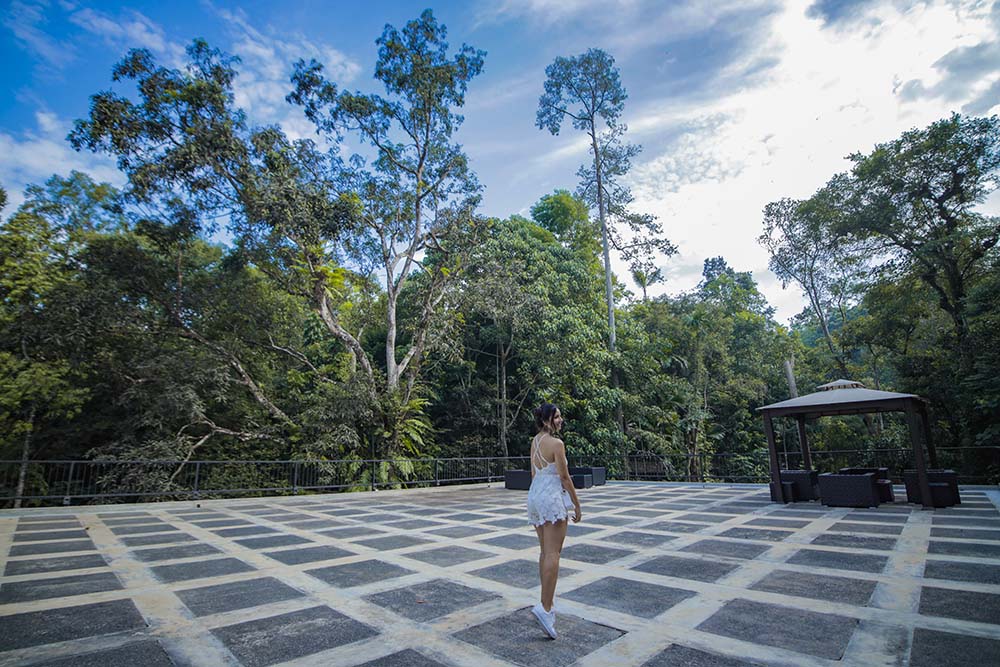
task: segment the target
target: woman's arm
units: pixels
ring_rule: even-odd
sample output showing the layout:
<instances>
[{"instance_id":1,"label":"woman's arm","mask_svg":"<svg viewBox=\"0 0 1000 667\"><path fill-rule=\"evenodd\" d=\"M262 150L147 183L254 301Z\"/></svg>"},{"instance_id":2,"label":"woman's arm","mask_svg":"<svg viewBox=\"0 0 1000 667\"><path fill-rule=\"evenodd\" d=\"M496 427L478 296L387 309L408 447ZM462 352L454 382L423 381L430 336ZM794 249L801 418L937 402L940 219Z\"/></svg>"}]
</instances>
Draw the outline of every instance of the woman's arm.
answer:
<instances>
[{"instance_id":1,"label":"woman's arm","mask_svg":"<svg viewBox=\"0 0 1000 667\"><path fill-rule=\"evenodd\" d=\"M575 509L575 513L574 522L579 522L582 516L580 503L571 477L568 470L568 462L566 458L564 444L560 439L555 439L556 445L555 458L555 462L557 469L563 488L567 490L573 502Z\"/></svg>"}]
</instances>

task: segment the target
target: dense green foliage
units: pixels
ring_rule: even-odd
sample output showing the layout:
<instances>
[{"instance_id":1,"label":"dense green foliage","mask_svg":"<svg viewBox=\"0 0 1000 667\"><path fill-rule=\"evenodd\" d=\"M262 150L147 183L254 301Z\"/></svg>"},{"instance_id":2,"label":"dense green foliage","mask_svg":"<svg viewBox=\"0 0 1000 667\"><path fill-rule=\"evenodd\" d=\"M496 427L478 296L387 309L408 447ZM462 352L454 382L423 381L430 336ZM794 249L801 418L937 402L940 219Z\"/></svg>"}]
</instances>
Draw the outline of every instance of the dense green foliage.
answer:
<instances>
[{"instance_id":1,"label":"dense green foliage","mask_svg":"<svg viewBox=\"0 0 1000 667\"><path fill-rule=\"evenodd\" d=\"M345 92L324 78L320 64L298 62L288 96L315 122L329 146L290 140L276 127L250 127L232 95L239 62L195 41L186 71L161 68L145 50L132 51L114 70L115 81L136 84L128 93L101 92L70 137L76 148L113 154L129 181L121 191L75 172L27 189L25 201L0 226L0 449L1 459L392 459L398 475L414 474L416 458L524 455L533 427L530 410L541 401L557 402L567 419L567 443L574 460L601 462L620 472L629 453L655 453L680 476L752 478L766 470L765 441L755 408L790 396L783 365L792 361L800 391L845 375L875 388L915 392L930 399L936 441L942 446L997 446L1000 436L1000 222L975 211L1000 178L1000 120L954 116L876 147L806 201L775 201L764 210L762 239L779 278L804 290L811 304L788 329L780 325L751 276L718 257L705 260L702 284L688 293L653 298L646 292L663 277L653 266L637 266L631 275L638 296L617 276L613 282L618 348L610 350L601 225L592 202L561 189L531 205L531 218L484 219L476 212L480 187L460 147L452 142L467 85L482 69L485 54L465 45L449 57L444 28L427 12L400 30L385 28L375 74L386 95ZM888 418L830 420L811 426L817 449L906 446L904 430ZM366 144L367 158L342 159L337 149L348 134ZM210 241L217 225L227 225L234 243L224 246ZM540 123L557 128L561 114L540 114Z\"/></svg>"}]
</instances>

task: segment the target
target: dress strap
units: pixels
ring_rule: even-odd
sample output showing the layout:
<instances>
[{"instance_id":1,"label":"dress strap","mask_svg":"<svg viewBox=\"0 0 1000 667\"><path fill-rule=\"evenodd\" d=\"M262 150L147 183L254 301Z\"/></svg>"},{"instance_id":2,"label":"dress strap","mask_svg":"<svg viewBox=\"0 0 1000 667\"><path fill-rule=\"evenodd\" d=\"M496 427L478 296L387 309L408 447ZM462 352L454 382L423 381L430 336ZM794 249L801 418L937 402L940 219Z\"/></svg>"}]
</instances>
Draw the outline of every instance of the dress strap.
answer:
<instances>
[{"instance_id":1,"label":"dress strap","mask_svg":"<svg viewBox=\"0 0 1000 667\"><path fill-rule=\"evenodd\" d=\"M552 463L548 461L542 456L540 450L540 434L537 434L533 439L532 444L531 459L532 465L538 472ZM545 464L541 466L536 465L536 458Z\"/></svg>"}]
</instances>

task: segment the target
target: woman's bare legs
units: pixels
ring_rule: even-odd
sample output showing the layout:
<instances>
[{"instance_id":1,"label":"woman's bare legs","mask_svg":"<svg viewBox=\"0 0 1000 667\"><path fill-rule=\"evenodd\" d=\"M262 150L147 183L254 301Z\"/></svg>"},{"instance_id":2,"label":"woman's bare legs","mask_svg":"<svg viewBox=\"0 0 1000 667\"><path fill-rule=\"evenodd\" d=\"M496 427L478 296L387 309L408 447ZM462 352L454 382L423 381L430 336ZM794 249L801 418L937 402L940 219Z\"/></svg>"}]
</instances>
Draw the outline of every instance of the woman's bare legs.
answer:
<instances>
[{"instance_id":1,"label":"woman's bare legs","mask_svg":"<svg viewBox=\"0 0 1000 667\"><path fill-rule=\"evenodd\" d=\"M568 519L554 523L548 523L535 527L540 543L539 571L541 583L541 603L545 611L551 611L557 581L561 551L567 531Z\"/></svg>"}]
</instances>

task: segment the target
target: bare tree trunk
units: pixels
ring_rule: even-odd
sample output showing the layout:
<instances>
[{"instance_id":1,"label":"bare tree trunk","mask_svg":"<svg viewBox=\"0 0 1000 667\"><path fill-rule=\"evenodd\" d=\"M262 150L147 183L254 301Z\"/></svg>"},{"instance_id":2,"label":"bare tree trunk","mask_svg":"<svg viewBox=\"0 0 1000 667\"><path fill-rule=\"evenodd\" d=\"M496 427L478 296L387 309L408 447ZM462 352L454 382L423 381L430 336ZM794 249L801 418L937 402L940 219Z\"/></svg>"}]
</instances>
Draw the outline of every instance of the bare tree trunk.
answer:
<instances>
[{"instance_id":1,"label":"bare tree trunk","mask_svg":"<svg viewBox=\"0 0 1000 667\"><path fill-rule=\"evenodd\" d=\"M590 132L594 156L595 176L599 219L601 227L604 265L605 271L605 284L609 331L609 350L613 356L616 352L616 330L614 310L614 301L611 266L603 185L603 179L598 142L596 136L596 130L592 123ZM624 432L624 417L620 400L615 407L615 420L619 428L620 432ZM613 360L611 377L612 387L617 390L620 385L620 381L617 362Z\"/></svg>"},{"instance_id":2,"label":"bare tree trunk","mask_svg":"<svg viewBox=\"0 0 1000 667\"><path fill-rule=\"evenodd\" d=\"M506 364L509 348L505 349L501 341L497 347L500 353L499 357L500 377L500 389L501 393L500 404L501 428L501 441L504 457L509 457L508 442L508 424L507 381Z\"/></svg>"},{"instance_id":3,"label":"bare tree trunk","mask_svg":"<svg viewBox=\"0 0 1000 667\"><path fill-rule=\"evenodd\" d=\"M798 392L794 374L794 359L789 359L784 361L784 366L786 377L789 387L791 399L798 397Z\"/></svg>"},{"instance_id":4,"label":"bare tree trunk","mask_svg":"<svg viewBox=\"0 0 1000 667\"><path fill-rule=\"evenodd\" d=\"M18 479L15 491L14 509L20 508L22 504L21 496L23 495L25 486L28 466L30 458L30 450L34 421L36 413L36 407L33 402L30 413L27 431L24 438L22 449L21 463L19 468Z\"/></svg>"}]
</instances>

